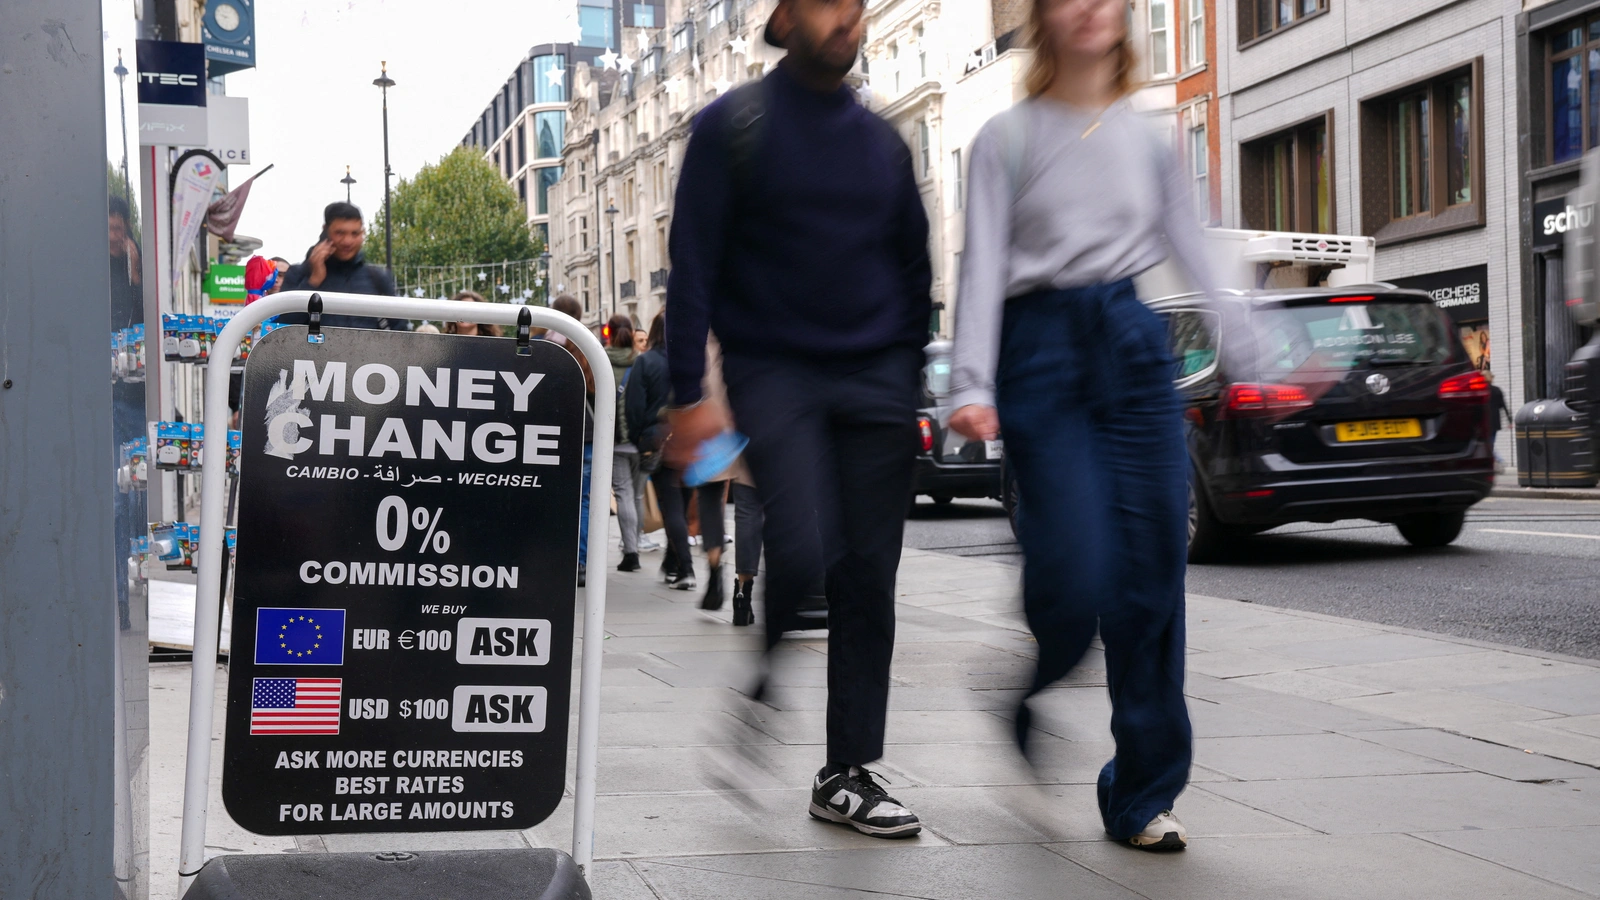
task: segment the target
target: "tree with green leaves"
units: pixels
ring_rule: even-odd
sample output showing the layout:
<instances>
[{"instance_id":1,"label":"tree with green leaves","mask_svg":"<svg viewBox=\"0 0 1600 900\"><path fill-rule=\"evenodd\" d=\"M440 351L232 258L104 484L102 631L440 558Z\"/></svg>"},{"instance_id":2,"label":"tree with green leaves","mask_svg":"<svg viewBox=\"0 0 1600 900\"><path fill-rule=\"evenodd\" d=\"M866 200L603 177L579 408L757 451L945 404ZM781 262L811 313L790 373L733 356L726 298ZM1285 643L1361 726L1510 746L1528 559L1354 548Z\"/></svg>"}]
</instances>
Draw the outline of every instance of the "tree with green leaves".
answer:
<instances>
[{"instance_id":1,"label":"tree with green leaves","mask_svg":"<svg viewBox=\"0 0 1600 900\"><path fill-rule=\"evenodd\" d=\"M137 243L140 239L141 225L138 202L137 191L130 191L119 166L107 160L108 197L123 198L128 204L130 208L130 220L128 224L131 235Z\"/></svg>"},{"instance_id":2,"label":"tree with green leaves","mask_svg":"<svg viewBox=\"0 0 1600 900\"><path fill-rule=\"evenodd\" d=\"M471 266L537 258L543 248L530 229L523 204L493 165L472 149L459 146L436 163L425 165L413 179L400 179L394 190L391 202L393 221L393 262L397 272L421 266ZM380 210L368 232L366 251L369 260L382 260L384 248L384 216Z\"/></svg>"}]
</instances>

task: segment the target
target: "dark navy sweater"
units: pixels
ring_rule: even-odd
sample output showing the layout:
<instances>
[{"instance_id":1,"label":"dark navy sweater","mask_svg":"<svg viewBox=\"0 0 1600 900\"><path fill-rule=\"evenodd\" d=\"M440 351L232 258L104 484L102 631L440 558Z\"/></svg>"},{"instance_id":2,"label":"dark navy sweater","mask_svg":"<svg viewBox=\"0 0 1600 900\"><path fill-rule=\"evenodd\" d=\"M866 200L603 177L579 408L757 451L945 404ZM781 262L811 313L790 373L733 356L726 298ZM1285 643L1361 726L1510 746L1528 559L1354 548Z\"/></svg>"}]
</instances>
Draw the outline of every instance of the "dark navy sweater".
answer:
<instances>
[{"instance_id":1,"label":"dark navy sweater","mask_svg":"<svg viewBox=\"0 0 1600 900\"><path fill-rule=\"evenodd\" d=\"M741 111L725 96L706 107L696 119L682 164L669 243L672 266L667 288L667 349L675 403L692 403L700 398L708 327L728 354L834 357L872 354L894 346L924 346L931 313L927 220L905 145L889 125L858 104L850 88L823 94L800 85L781 64L766 76L765 113L749 168L748 196L738 196L730 163L729 117Z\"/></svg>"}]
</instances>

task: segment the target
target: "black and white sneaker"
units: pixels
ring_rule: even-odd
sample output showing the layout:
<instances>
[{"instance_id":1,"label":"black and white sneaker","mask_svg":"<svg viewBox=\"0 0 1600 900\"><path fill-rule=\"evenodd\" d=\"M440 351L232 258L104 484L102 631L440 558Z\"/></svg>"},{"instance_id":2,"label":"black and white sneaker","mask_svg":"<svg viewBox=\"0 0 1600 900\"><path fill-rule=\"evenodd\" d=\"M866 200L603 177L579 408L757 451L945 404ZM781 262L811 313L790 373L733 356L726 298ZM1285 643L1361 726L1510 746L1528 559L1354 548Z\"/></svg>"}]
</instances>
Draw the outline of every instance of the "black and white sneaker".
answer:
<instances>
[{"instance_id":1,"label":"black and white sneaker","mask_svg":"<svg viewBox=\"0 0 1600 900\"><path fill-rule=\"evenodd\" d=\"M809 812L814 819L850 826L867 835L888 838L902 838L917 835L921 829L919 818L894 800L874 779L874 774L862 767L828 764L815 777Z\"/></svg>"}]
</instances>

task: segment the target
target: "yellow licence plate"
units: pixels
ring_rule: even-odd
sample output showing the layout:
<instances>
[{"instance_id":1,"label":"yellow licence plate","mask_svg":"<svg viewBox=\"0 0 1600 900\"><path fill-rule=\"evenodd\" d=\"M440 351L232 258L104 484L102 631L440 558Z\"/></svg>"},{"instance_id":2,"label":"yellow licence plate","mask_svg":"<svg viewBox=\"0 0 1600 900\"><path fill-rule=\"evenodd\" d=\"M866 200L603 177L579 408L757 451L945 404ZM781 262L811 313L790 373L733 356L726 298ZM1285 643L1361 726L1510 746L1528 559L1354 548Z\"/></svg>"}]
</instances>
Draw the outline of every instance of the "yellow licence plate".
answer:
<instances>
[{"instance_id":1,"label":"yellow licence plate","mask_svg":"<svg viewBox=\"0 0 1600 900\"><path fill-rule=\"evenodd\" d=\"M1336 437L1339 442L1349 442L1375 440L1417 438L1422 436L1420 420L1413 418L1408 419L1384 419L1337 423L1336 428Z\"/></svg>"}]
</instances>

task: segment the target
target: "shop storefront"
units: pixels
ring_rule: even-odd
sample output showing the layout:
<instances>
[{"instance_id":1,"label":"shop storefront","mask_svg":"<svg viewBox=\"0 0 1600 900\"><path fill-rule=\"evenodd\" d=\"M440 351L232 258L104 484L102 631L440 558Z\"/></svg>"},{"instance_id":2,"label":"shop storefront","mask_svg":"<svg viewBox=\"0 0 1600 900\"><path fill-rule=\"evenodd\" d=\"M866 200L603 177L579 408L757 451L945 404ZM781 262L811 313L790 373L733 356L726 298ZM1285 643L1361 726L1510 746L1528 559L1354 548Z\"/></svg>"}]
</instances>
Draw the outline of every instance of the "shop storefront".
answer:
<instances>
[{"instance_id":1,"label":"shop storefront","mask_svg":"<svg viewBox=\"0 0 1600 900\"><path fill-rule=\"evenodd\" d=\"M1488 284L1488 265L1479 265L1404 278L1392 278L1388 281L1399 287L1421 290L1429 294L1437 305L1447 313L1455 326L1475 366L1482 371L1491 371L1492 356L1489 325Z\"/></svg>"},{"instance_id":2,"label":"shop storefront","mask_svg":"<svg viewBox=\"0 0 1600 900\"><path fill-rule=\"evenodd\" d=\"M1520 156L1523 347L1527 399L1560 397L1563 389L1564 365L1590 335L1573 321L1566 304L1564 245L1567 230L1594 213L1568 202L1568 195L1577 189L1582 153L1600 147L1600 0L1558 0L1529 9L1518 18L1519 97L1518 108L1519 129L1525 137Z\"/></svg>"}]
</instances>

